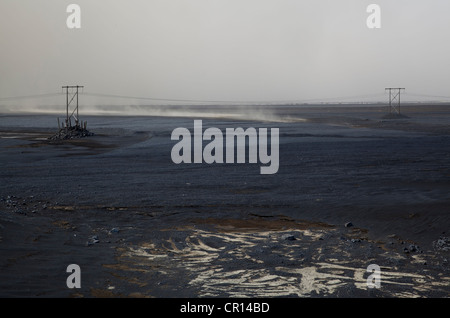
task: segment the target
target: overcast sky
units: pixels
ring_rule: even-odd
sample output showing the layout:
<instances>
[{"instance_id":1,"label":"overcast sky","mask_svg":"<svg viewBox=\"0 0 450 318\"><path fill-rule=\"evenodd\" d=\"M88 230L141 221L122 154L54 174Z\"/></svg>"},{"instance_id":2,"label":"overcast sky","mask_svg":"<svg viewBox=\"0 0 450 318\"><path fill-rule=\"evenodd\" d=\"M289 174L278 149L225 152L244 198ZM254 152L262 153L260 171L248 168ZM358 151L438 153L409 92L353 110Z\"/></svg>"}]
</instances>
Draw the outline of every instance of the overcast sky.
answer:
<instances>
[{"instance_id":1,"label":"overcast sky","mask_svg":"<svg viewBox=\"0 0 450 318\"><path fill-rule=\"evenodd\" d=\"M450 1L446 0L242 0L22 0L0 0L0 97L60 92L62 85L84 85L86 92L162 98L208 100L269 101L302 100L384 93L385 86L406 87L409 93L450 96ZM366 7L373 2L381 6L381 29L368 29ZM66 8L72 2L81 6L81 29L68 29Z\"/></svg>"}]
</instances>

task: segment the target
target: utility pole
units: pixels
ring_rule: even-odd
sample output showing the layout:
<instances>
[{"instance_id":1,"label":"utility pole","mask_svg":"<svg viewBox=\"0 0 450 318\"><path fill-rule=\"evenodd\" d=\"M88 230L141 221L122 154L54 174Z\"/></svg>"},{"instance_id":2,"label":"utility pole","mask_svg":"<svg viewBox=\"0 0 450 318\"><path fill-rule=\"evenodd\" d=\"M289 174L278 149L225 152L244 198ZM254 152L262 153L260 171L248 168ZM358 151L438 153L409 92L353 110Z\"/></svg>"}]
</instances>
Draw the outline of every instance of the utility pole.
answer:
<instances>
[{"instance_id":1,"label":"utility pole","mask_svg":"<svg viewBox=\"0 0 450 318\"><path fill-rule=\"evenodd\" d=\"M77 85L75 86L62 86L62 89L65 90L66 96L66 115L65 124L60 125L60 121L57 117L58 125L58 133L48 139L52 140L63 140L79 138L95 135L87 130L87 123L85 120L84 122L79 120L79 91L85 87ZM75 121L75 125L72 125L72 116ZM71 110L71 106L72 101L75 104Z\"/></svg>"},{"instance_id":2,"label":"utility pole","mask_svg":"<svg viewBox=\"0 0 450 318\"><path fill-rule=\"evenodd\" d=\"M75 119L75 126L79 127L79 114L78 105L79 107L78 99L79 89L81 89L85 87L83 86L76 85L78 86L62 86L63 90L64 88L66 92L66 128L72 127L71 120L72 117L76 118ZM69 107L72 102L75 98L76 100L76 104L72 112L69 117ZM69 99L69 94L71 97L70 102ZM75 113L76 111L76 115L74 115Z\"/></svg>"},{"instance_id":3,"label":"utility pole","mask_svg":"<svg viewBox=\"0 0 450 318\"><path fill-rule=\"evenodd\" d=\"M384 89L389 91L389 113L391 114L395 112L396 114L400 114L400 99L401 91L406 89L404 88L394 88L390 87L392 88L386 88ZM397 103L394 102L397 101Z\"/></svg>"}]
</instances>

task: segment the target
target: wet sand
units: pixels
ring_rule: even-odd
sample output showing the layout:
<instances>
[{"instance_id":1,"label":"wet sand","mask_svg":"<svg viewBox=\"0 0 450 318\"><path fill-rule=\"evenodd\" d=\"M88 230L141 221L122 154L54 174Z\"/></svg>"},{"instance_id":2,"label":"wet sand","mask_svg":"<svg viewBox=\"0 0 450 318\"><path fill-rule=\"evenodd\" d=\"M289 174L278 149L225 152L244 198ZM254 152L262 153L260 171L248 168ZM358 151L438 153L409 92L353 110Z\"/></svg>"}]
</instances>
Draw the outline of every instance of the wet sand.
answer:
<instances>
[{"instance_id":1,"label":"wet sand","mask_svg":"<svg viewBox=\"0 0 450 318\"><path fill-rule=\"evenodd\" d=\"M223 118L204 120L204 127L280 127L280 171L274 176L260 176L259 165L175 165L170 160L171 130L192 123L194 118L116 118L130 123L128 127L110 129L101 117L93 127L94 137L63 142L51 142L45 139L55 131L50 127L0 125L0 159L2 163L0 195L0 297L382 297L448 297L450 293L449 259L450 255L450 111L448 107L417 107L404 109L407 119L383 119L384 108L335 107L309 108L280 107L270 111L279 120L259 122ZM81 267L81 289L70 289L66 287L67 265L76 263ZM371 263L381 267L381 288L368 289L366 282L369 274L366 270Z\"/></svg>"}]
</instances>

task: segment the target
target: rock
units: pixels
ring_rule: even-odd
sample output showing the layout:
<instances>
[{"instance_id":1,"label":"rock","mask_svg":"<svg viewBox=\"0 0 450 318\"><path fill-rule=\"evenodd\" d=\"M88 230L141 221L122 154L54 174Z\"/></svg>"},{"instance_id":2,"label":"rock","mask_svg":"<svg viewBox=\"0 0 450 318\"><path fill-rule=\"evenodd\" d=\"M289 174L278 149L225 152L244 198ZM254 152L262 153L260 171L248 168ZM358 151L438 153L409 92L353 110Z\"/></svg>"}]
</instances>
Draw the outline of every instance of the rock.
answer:
<instances>
[{"instance_id":1,"label":"rock","mask_svg":"<svg viewBox=\"0 0 450 318\"><path fill-rule=\"evenodd\" d=\"M361 239L351 239L351 241L352 243L361 242Z\"/></svg>"},{"instance_id":2,"label":"rock","mask_svg":"<svg viewBox=\"0 0 450 318\"><path fill-rule=\"evenodd\" d=\"M346 222L348 223L345 223L345 227L351 227L354 225L350 222Z\"/></svg>"},{"instance_id":3,"label":"rock","mask_svg":"<svg viewBox=\"0 0 450 318\"><path fill-rule=\"evenodd\" d=\"M441 236L438 240L433 242L433 245L435 249L445 251L449 251L450 249L450 238Z\"/></svg>"},{"instance_id":4,"label":"rock","mask_svg":"<svg viewBox=\"0 0 450 318\"><path fill-rule=\"evenodd\" d=\"M412 244L407 247L403 247L405 248L403 249L405 253L415 252L419 252L419 246Z\"/></svg>"},{"instance_id":5,"label":"rock","mask_svg":"<svg viewBox=\"0 0 450 318\"><path fill-rule=\"evenodd\" d=\"M288 240L293 241L291 240L296 240L295 236L291 234L283 234L281 237L282 240Z\"/></svg>"},{"instance_id":6,"label":"rock","mask_svg":"<svg viewBox=\"0 0 450 318\"><path fill-rule=\"evenodd\" d=\"M119 233L119 229L117 228L113 228L108 232L111 233Z\"/></svg>"},{"instance_id":7,"label":"rock","mask_svg":"<svg viewBox=\"0 0 450 318\"><path fill-rule=\"evenodd\" d=\"M100 242L98 237L99 236L95 235L94 236L93 235L87 243L87 246L89 246Z\"/></svg>"},{"instance_id":8,"label":"rock","mask_svg":"<svg viewBox=\"0 0 450 318\"><path fill-rule=\"evenodd\" d=\"M95 135L86 129L82 127L78 126L72 126L70 127L65 127L60 129L59 132L52 136L47 139L50 140L54 140L52 141L58 140L77 139Z\"/></svg>"}]
</instances>

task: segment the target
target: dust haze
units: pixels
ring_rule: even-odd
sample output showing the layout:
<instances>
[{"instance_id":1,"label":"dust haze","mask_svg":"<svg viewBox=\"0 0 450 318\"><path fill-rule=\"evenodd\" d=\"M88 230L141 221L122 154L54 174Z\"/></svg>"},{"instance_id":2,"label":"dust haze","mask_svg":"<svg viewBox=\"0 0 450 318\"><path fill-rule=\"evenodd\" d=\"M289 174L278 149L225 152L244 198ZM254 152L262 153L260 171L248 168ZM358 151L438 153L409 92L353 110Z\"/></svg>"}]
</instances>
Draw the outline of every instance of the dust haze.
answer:
<instances>
[{"instance_id":1,"label":"dust haze","mask_svg":"<svg viewBox=\"0 0 450 318\"><path fill-rule=\"evenodd\" d=\"M407 87L407 92L437 96L448 96L450 43L446 39L450 24L448 17L450 3L444 0L426 1L375 1L381 8L381 29L369 29L365 23L369 13L365 12L371 1L350 0L336 1L327 0L311 1L285 0L193 0L127 1L119 0L97 1L76 0L81 8L81 29L68 29L66 25L68 1L3 0L0 4L0 35L2 46L0 53L0 98L38 94L61 93L61 85L84 85L86 93L111 94L164 99L260 102L319 100L335 97L380 94L371 100L385 101L384 87ZM65 103L63 95L52 97L22 100L0 100L0 110L34 110ZM157 100L137 100L87 96L82 98L84 107L100 105L132 105L165 104Z\"/></svg>"}]
</instances>

